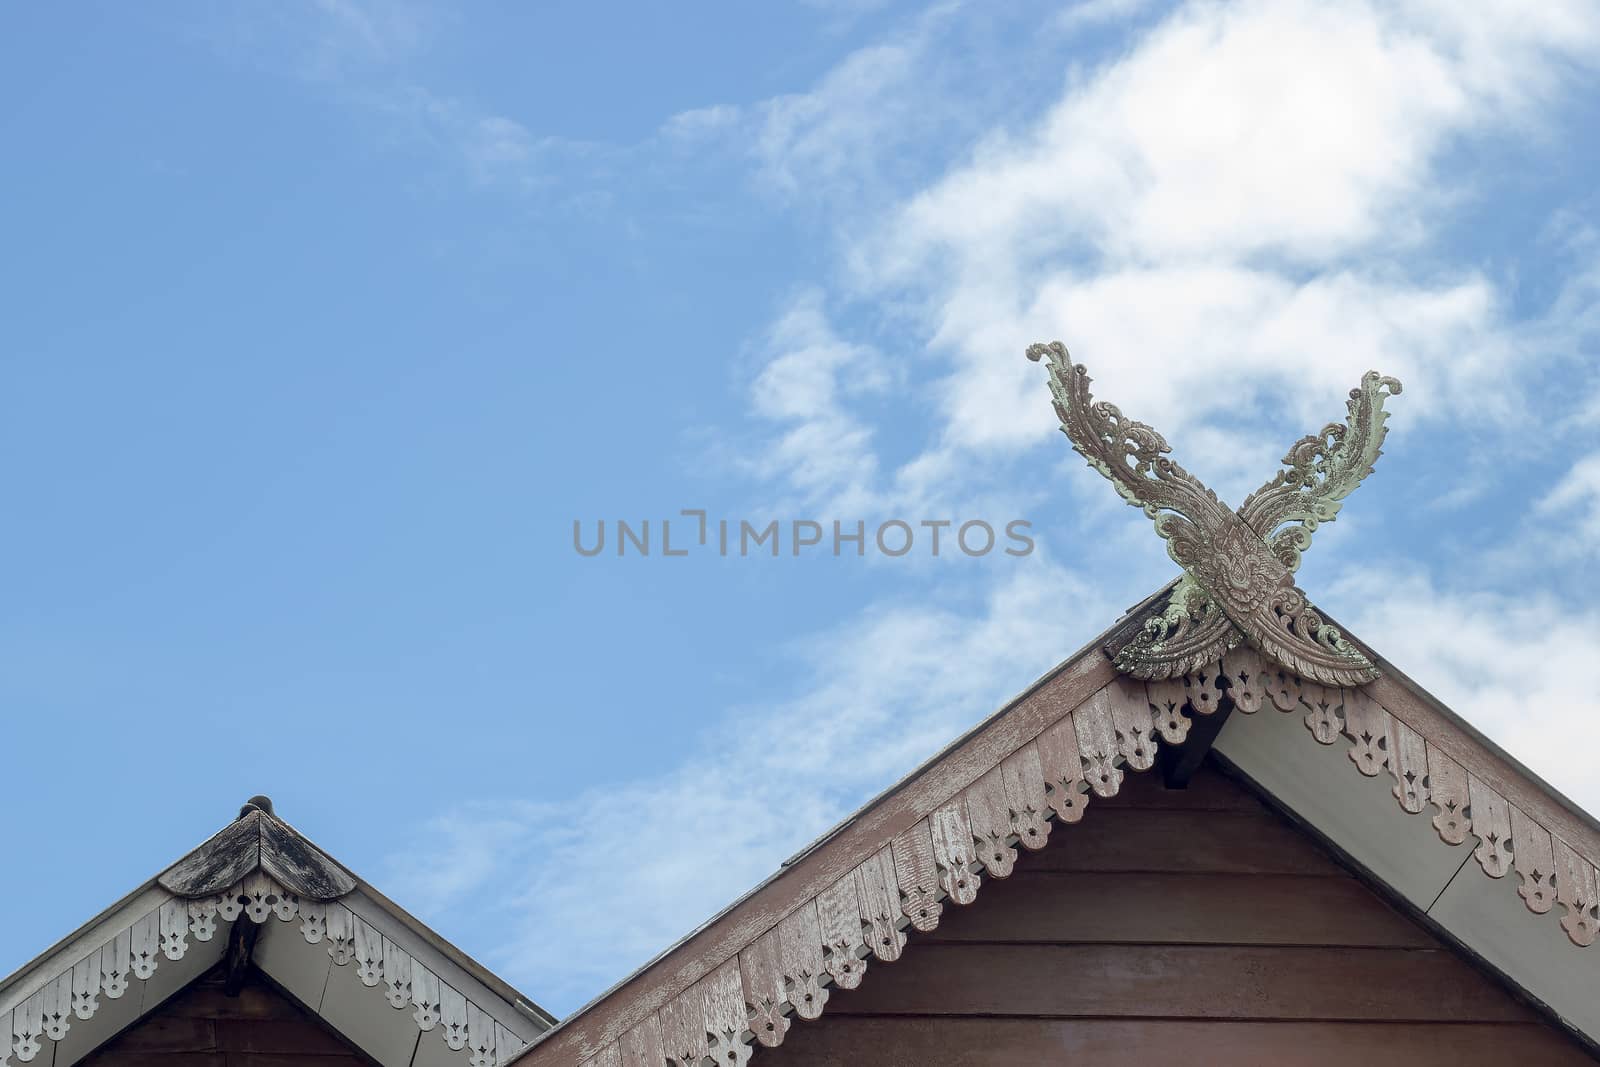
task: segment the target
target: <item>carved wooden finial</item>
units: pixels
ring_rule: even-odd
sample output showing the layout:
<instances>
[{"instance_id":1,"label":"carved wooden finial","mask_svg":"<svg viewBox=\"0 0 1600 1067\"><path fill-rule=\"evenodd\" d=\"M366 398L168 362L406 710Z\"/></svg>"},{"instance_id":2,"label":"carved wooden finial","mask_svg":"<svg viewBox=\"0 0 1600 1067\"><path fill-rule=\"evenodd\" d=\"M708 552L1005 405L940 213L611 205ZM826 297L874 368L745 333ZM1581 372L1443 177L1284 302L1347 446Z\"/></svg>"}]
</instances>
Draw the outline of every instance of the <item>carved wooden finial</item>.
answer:
<instances>
[{"instance_id":1,"label":"carved wooden finial","mask_svg":"<svg viewBox=\"0 0 1600 1067\"><path fill-rule=\"evenodd\" d=\"M1168 457L1171 448L1155 428L1125 417L1114 404L1093 401L1086 367L1073 364L1063 343L1030 345L1028 359L1047 362L1055 409L1073 448L1112 483L1126 502L1143 510L1167 544L1169 554L1185 571L1160 611L1114 654L1117 668L1140 679L1161 679L1185 674L1245 642L1301 677L1331 686L1354 686L1376 679L1379 669L1318 614L1292 579L1318 525L1335 519L1344 498L1371 472L1386 434L1384 398L1401 393L1400 382L1369 370L1349 396L1347 420L1299 440L1284 457L1285 467L1234 512L1223 505L1212 491Z\"/></svg>"}]
</instances>

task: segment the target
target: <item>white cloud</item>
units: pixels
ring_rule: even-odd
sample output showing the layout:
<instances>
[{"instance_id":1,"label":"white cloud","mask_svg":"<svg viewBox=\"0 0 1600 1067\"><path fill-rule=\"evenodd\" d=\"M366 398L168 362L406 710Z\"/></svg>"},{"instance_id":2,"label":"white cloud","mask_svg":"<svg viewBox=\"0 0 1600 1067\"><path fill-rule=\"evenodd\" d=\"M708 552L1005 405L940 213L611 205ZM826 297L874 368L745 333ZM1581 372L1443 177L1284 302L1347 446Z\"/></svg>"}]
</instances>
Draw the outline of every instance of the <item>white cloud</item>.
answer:
<instances>
[{"instance_id":1,"label":"white cloud","mask_svg":"<svg viewBox=\"0 0 1600 1067\"><path fill-rule=\"evenodd\" d=\"M1003 101L1015 105L1028 63L1044 60L1039 38L1057 39L1066 31L1050 22L1030 27L1035 37L1031 49L1018 49L1009 33L1011 14L1004 5L975 5L947 0L897 24L890 34L849 54L805 91L785 93L739 108L725 105L688 111L667 121L667 133L722 134L723 142L751 159L760 186L786 203L822 208L827 222L842 230L858 228L894 199L903 184L925 170L927 148L962 143L981 128L984 113ZM847 6L858 7L861 0L844 0Z\"/></svg>"},{"instance_id":2,"label":"white cloud","mask_svg":"<svg viewBox=\"0 0 1600 1067\"><path fill-rule=\"evenodd\" d=\"M855 53L829 73L813 91L774 98L763 105L756 150L766 180L788 195L856 186L872 175L869 161L882 159L883 141L903 137L903 127L917 120L911 109L915 96L905 91L913 84L926 39L920 32L905 40L872 46Z\"/></svg>"},{"instance_id":3,"label":"white cloud","mask_svg":"<svg viewBox=\"0 0 1600 1067\"><path fill-rule=\"evenodd\" d=\"M503 183L515 186L528 186L538 182L540 155L552 147L552 141L536 139L523 125L505 116L480 113L461 101L440 96L417 84L364 95L373 111L388 115L399 137L430 146L435 153L459 166L478 184Z\"/></svg>"},{"instance_id":4,"label":"white cloud","mask_svg":"<svg viewBox=\"0 0 1600 1067\"><path fill-rule=\"evenodd\" d=\"M435 6L399 0L308 0L300 4L230 9L228 20L211 30L212 45L287 76L313 84L356 114L376 141L425 149L477 184L523 188L543 184L549 155L556 152L584 154L593 146L536 136L515 118L481 104L419 83L411 73L450 16Z\"/></svg>"},{"instance_id":5,"label":"white cloud","mask_svg":"<svg viewBox=\"0 0 1600 1067\"><path fill-rule=\"evenodd\" d=\"M1078 0L1066 8L1059 17L1060 24L1070 30L1122 20L1129 20L1144 13L1154 5L1155 0Z\"/></svg>"},{"instance_id":6,"label":"white cloud","mask_svg":"<svg viewBox=\"0 0 1600 1067\"><path fill-rule=\"evenodd\" d=\"M316 47L312 55L322 66L314 68L326 74L358 62L389 63L399 61L416 51L427 38L432 20L423 8L396 0L312 0L311 6L321 17L320 21L313 19Z\"/></svg>"},{"instance_id":7,"label":"white cloud","mask_svg":"<svg viewBox=\"0 0 1600 1067\"><path fill-rule=\"evenodd\" d=\"M1367 572L1337 585L1338 598L1364 606L1349 619L1352 630L1399 668L1512 755L1588 811L1600 811L1600 776L1595 775L1592 750L1572 740L1587 736L1600 714L1600 695L1582 666L1600 662L1600 613L1586 605L1576 609L1546 591L1509 595L1442 589L1417 574Z\"/></svg>"},{"instance_id":8,"label":"white cloud","mask_svg":"<svg viewBox=\"0 0 1600 1067\"><path fill-rule=\"evenodd\" d=\"M1503 424L1523 412L1520 381L1529 361L1552 359L1556 349L1513 322L1495 284L1474 264L1441 271L1432 247L1441 221L1475 193L1472 174L1442 171L1448 151L1466 137L1508 133L1536 137L1538 113L1600 38L1600 10L1552 7L1526 20L1515 6L1296 2L1184 5L1109 65L1070 76L1059 100L1042 119L983 137L966 160L843 240L840 257L850 270L829 300L892 303L908 322L923 380L935 380L942 421L928 452L898 470L876 461L881 483L894 485L916 467L963 468L962 454L1017 453L1049 439L1052 425L1037 369L1019 358L1028 341L1062 336L1095 372L1103 396L1166 431L1181 452L1217 427L1241 435L1236 464L1222 463L1222 479L1244 491L1268 471L1288 441L1342 415L1340 399L1367 368L1395 374L1409 386L1401 432L1425 416ZM921 103L917 81L896 72L911 58L919 69L938 60L897 44L890 63L876 47L855 54L805 96L785 98L775 115L804 115L801 137L779 118L769 124L766 170L849 192L851 172L873 174L886 147L873 141L877 127Z\"/></svg>"},{"instance_id":9,"label":"white cloud","mask_svg":"<svg viewBox=\"0 0 1600 1067\"><path fill-rule=\"evenodd\" d=\"M809 290L796 296L773 326L761 352L761 364L750 390L753 413L784 428L749 464L761 478L795 487L805 504L821 506L827 513L846 516L868 514L871 485L877 469L870 428L851 410L850 399L881 391L890 379L882 357L870 347L845 342L834 331L827 318L820 292Z\"/></svg>"},{"instance_id":10,"label":"white cloud","mask_svg":"<svg viewBox=\"0 0 1600 1067\"><path fill-rule=\"evenodd\" d=\"M1563 62L1581 58L1598 33L1595 16L1524 20L1509 10L1495 18L1476 7L1438 11L1431 20L1397 8L1381 13L1363 3L1276 2L1188 6L1158 26L1131 54L1069 89L1044 121L1017 137L997 136L979 149L976 159L912 200L889 236L886 263L919 262L937 247L979 267L1024 262L1083 241L1112 262L1277 255L1315 264L1366 245L1414 241L1443 194L1430 168L1452 135L1517 116ZM1485 64L1481 36L1506 33L1509 42L1493 64Z\"/></svg>"},{"instance_id":11,"label":"white cloud","mask_svg":"<svg viewBox=\"0 0 1600 1067\"><path fill-rule=\"evenodd\" d=\"M696 141L716 134L735 126L741 118L741 109L731 105L714 105L675 113L663 124L662 134L670 140L683 141Z\"/></svg>"},{"instance_id":12,"label":"white cloud","mask_svg":"<svg viewBox=\"0 0 1600 1067\"><path fill-rule=\"evenodd\" d=\"M1539 501L1537 510L1547 523L1552 521L1564 527L1551 539L1553 544L1564 545L1577 552L1600 553L1600 451L1578 460L1554 488Z\"/></svg>"},{"instance_id":13,"label":"white cloud","mask_svg":"<svg viewBox=\"0 0 1600 1067\"><path fill-rule=\"evenodd\" d=\"M557 1010L566 1010L658 952L767 876L866 796L889 785L1031 681L1111 615L1111 605L1071 574L1034 555L993 586L975 612L919 602L882 606L794 649L813 685L790 699L729 710L660 775L632 781L601 781L569 803L545 807L471 806L430 824L414 854L429 857L427 865L397 864L392 881L397 895L437 909L471 892L474 912L491 909L512 933L489 953L490 965L526 985Z\"/></svg>"}]
</instances>

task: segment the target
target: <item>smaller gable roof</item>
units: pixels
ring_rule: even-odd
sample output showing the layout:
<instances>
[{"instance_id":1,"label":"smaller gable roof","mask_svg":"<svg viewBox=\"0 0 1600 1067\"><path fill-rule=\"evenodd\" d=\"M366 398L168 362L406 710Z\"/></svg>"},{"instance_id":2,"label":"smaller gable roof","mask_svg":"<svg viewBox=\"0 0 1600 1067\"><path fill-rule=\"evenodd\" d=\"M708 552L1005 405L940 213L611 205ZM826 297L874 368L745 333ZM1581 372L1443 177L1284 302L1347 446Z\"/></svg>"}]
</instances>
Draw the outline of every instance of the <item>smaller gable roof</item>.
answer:
<instances>
[{"instance_id":1,"label":"smaller gable roof","mask_svg":"<svg viewBox=\"0 0 1600 1067\"><path fill-rule=\"evenodd\" d=\"M0 983L0 1067L43 1061L57 1067L70 1067L223 961L230 952L244 956L281 988L384 1067L427 1067L457 1064L484 1067L507 1062L555 1022L554 1018L355 875L274 814L265 797L256 797L217 834Z\"/></svg>"}]
</instances>

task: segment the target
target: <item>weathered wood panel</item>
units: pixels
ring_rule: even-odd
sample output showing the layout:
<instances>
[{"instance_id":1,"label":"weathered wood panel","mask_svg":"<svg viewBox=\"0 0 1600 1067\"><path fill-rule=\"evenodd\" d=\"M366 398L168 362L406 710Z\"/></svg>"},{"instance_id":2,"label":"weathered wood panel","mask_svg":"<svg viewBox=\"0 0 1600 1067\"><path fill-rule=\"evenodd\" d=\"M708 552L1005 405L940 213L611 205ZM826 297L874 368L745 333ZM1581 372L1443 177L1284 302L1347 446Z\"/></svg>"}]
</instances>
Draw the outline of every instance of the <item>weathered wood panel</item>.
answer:
<instances>
[{"instance_id":1,"label":"weathered wood panel","mask_svg":"<svg viewBox=\"0 0 1600 1067\"><path fill-rule=\"evenodd\" d=\"M1318 847L1286 823L1263 821L1260 811L1210 811L1151 809L1125 810L1104 806L1063 834L1063 847L1046 847L1021 866L1022 873L1050 871L1119 872L1207 872L1254 875L1318 875L1350 877Z\"/></svg>"},{"instance_id":2,"label":"weathered wood panel","mask_svg":"<svg viewBox=\"0 0 1600 1067\"><path fill-rule=\"evenodd\" d=\"M839 993L830 1003L829 1014L995 1015L1355 1020L1376 1021L1531 1021L1535 1016L1447 950L1167 945L1013 945L929 943L914 946L894 968L885 968L857 990Z\"/></svg>"},{"instance_id":3,"label":"weathered wood panel","mask_svg":"<svg viewBox=\"0 0 1600 1067\"><path fill-rule=\"evenodd\" d=\"M1117 942L1323 946L1431 947L1436 943L1426 932L1379 900L1357 879L1276 875L1137 873L1019 874L985 888L989 896L971 909L958 910L924 940L1054 943L1071 942Z\"/></svg>"},{"instance_id":4,"label":"weathered wood panel","mask_svg":"<svg viewBox=\"0 0 1600 1067\"><path fill-rule=\"evenodd\" d=\"M221 973L215 970L81 1062L86 1067L308 1067L374 1067L371 1060L353 1048L318 1019L263 982L258 974L234 998L224 994Z\"/></svg>"},{"instance_id":5,"label":"weathered wood panel","mask_svg":"<svg viewBox=\"0 0 1600 1067\"><path fill-rule=\"evenodd\" d=\"M767 1067L829 1067L852 1064L984 1067L1064 1063L1276 1063L1424 1067L1519 1062L1560 1065L1593 1062L1585 1049L1389 904L1248 791L1207 764L1184 790L1168 790L1152 778L1132 775L1117 798L1097 798L1083 822L1056 827L1042 851L1019 856L1011 878L990 881L971 908L947 908L938 929L910 935L902 959L851 990L835 989L822 1019L792 1026L782 1047L759 1050L754 1061Z\"/></svg>"},{"instance_id":6,"label":"weathered wood panel","mask_svg":"<svg viewBox=\"0 0 1600 1067\"><path fill-rule=\"evenodd\" d=\"M1189 812L1238 811L1258 814L1262 811L1260 801L1208 766L1193 777L1185 789L1167 789L1158 776L1134 774L1125 777L1122 789L1113 797L1095 797L1092 807L1096 815L1113 809L1168 810Z\"/></svg>"},{"instance_id":7,"label":"weathered wood panel","mask_svg":"<svg viewBox=\"0 0 1600 1067\"><path fill-rule=\"evenodd\" d=\"M1104 1067L1147 1067L1151 1064L1182 1064L1186 1067L1237 1067L1260 1064L1293 1064L1298 1067L1425 1067L1432 1064L1459 1067L1517 1064L1544 1067L1592 1067L1593 1062L1577 1045L1548 1027L1537 1024L1407 1023L1375 1025L1316 1022L1219 1022L1156 1020L1050 1020L973 1018L937 1020L839 1016L794 1031L781 1049L759 1052L753 1063L838 1067L1040 1067L1078 1063Z\"/></svg>"}]
</instances>

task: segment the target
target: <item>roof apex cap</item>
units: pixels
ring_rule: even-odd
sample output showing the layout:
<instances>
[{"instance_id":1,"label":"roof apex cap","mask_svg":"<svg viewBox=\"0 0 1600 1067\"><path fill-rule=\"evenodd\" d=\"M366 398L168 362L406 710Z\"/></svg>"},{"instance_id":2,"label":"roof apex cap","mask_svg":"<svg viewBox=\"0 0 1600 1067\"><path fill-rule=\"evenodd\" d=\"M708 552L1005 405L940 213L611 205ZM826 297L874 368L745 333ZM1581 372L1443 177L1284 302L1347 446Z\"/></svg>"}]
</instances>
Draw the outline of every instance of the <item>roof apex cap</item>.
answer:
<instances>
[{"instance_id":1,"label":"roof apex cap","mask_svg":"<svg viewBox=\"0 0 1600 1067\"><path fill-rule=\"evenodd\" d=\"M244 805L238 818L158 876L157 883L175 895L193 900L222 894L251 874L261 871L304 900L324 902L342 897L356 888L356 879L311 842L273 815L270 798L255 796Z\"/></svg>"}]
</instances>

